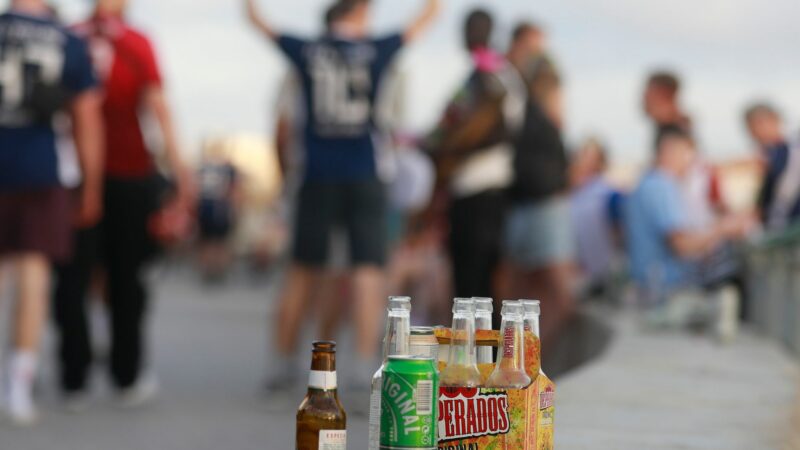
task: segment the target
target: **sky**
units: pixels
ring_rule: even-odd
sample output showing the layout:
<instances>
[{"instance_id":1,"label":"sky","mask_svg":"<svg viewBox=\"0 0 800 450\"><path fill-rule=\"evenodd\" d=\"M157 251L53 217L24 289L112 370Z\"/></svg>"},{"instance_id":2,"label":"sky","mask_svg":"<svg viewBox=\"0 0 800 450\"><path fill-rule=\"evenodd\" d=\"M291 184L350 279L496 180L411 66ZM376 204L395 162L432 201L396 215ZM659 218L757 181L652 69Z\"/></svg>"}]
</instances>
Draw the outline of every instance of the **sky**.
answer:
<instances>
[{"instance_id":1,"label":"sky","mask_svg":"<svg viewBox=\"0 0 800 450\"><path fill-rule=\"evenodd\" d=\"M647 161L652 131L641 113L640 96L647 73L654 68L669 68L681 74L686 88L682 98L696 125L703 150L711 159L728 159L748 155L752 147L743 128L741 116L744 106L755 99L768 99L785 113L789 127L796 132L800 121L800 58L796 58L800 32L795 19L800 16L800 3L793 0L498 0L490 1L444 0L444 13L431 31L404 53L400 66L407 80L406 116L403 121L412 132L427 130L470 67L460 44L459 29L464 16L474 6L483 6L496 13L498 24L496 46L504 47L517 20L533 20L543 25L549 33L552 51L565 76L567 142L573 146L591 134L605 140L615 161L624 163ZM245 24L239 0L131 0L130 21L151 35L159 52L169 92L187 151L195 151L203 136L224 133L270 133L274 100L287 66L278 52ZM275 28L311 37L320 31L320 13L331 0L259 0L263 10ZM402 28L422 6L422 0L374 0L374 32L385 33ZM74 21L86 16L93 0L52 0L67 20ZM0 0L0 7L5 7L9 0Z\"/></svg>"}]
</instances>

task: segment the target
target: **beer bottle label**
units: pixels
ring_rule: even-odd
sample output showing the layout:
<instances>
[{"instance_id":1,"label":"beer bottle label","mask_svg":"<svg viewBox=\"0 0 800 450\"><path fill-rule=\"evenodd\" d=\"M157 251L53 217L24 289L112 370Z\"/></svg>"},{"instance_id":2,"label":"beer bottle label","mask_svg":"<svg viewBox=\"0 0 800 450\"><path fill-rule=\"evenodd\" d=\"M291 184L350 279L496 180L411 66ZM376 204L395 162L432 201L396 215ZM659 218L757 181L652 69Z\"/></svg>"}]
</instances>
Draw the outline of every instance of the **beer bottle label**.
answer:
<instances>
[{"instance_id":1,"label":"beer bottle label","mask_svg":"<svg viewBox=\"0 0 800 450\"><path fill-rule=\"evenodd\" d=\"M332 390L337 388L337 376L336 372L322 371L317 371L311 370L309 378L309 387L314 389L327 390Z\"/></svg>"},{"instance_id":2,"label":"beer bottle label","mask_svg":"<svg viewBox=\"0 0 800 450\"><path fill-rule=\"evenodd\" d=\"M319 433L318 446L318 450L346 450L346 430L321 430Z\"/></svg>"}]
</instances>

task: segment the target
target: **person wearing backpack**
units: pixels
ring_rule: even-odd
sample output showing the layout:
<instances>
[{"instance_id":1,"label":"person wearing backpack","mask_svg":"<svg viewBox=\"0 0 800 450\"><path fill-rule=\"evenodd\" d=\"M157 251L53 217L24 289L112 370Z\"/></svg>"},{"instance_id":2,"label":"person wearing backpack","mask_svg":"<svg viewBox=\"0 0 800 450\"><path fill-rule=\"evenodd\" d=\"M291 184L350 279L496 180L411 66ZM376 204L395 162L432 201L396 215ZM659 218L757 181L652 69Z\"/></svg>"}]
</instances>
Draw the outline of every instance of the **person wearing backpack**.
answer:
<instances>
[{"instance_id":1,"label":"person wearing backpack","mask_svg":"<svg viewBox=\"0 0 800 450\"><path fill-rule=\"evenodd\" d=\"M440 198L446 198L449 227L449 251L453 268L453 294L458 297L476 296L498 298L494 282L501 259L502 238L506 208L506 192L512 180L512 137L517 131L522 120L524 111L525 86L518 72L502 54L490 48L490 44L494 23L491 15L483 10L474 10L466 19L464 33L466 47L472 56L474 70L447 107L439 124L426 140L424 147L436 162Z\"/></svg>"},{"instance_id":2,"label":"person wearing backpack","mask_svg":"<svg viewBox=\"0 0 800 450\"><path fill-rule=\"evenodd\" d=\"M78 36L67 29L54 17L52 9L43 0L13 0L8 9L0 12L0 265L10 264L14 269L15 309L10 325L12 330L8 361L3 364L3 387L0 391L0 407L14 425L32 425L38 417L34 394L47 315L48 296L52 282L51 264L65 262L74 252L70 239L71 226L83 229L94 227L103 214L102 160L103 156L100 99L87 45ZM81 170L81 179L74 202L59 176L58 143L63 137L59 124L67 119L71 124L72 138Z\"/></svg>"},{"instance_id":3,"label":"person wearing backpack","mask_svg":"<svg viewBox=\"0 0 800 450\"><path fill-rule=\"evenodd\" d=\"M534 55L519 67L529 88L524 124L514 143L513 179L509 192L510 208L505 231L505 253L508 263L508 287L516 298L540 298L549 312L542 322L542 335L545 340L559 330L575 311L571 290L574 273L573 264L575 244L570 225L570 213L568 193L568 159L562 138L561 99L561 81L556 71L543 55Z\"/></svg>"}]
</instances>

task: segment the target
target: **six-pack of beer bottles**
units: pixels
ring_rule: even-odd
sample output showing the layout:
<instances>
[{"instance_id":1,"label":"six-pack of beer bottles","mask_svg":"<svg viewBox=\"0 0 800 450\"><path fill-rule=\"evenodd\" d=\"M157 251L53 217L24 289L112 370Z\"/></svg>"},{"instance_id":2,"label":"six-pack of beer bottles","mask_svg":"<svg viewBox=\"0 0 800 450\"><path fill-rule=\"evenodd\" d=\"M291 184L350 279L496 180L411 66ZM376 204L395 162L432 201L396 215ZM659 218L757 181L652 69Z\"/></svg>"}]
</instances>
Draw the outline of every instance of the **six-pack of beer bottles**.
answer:
<instances>
[{"instance_id":1,"label":"six-pack of beer bottles","mask_svg":"<svg viewBox=\"0 0 800 450\"><path fill-rule=\"evenodd\" d=\"M411 298L407 297L391 297L388 304L382 363L373 377L371 388L368 450L400 448L425 450L437 447L437 425L436 409L440 387L467 388L522 389L528 387L539 374L529 372L530 364L526 364L526 354L538 354L538 348L533 349L538 340L540 306L538 300L503 301L499 346L496 361L492 355L492 347L476 345L476 330L492 330L493 300L485 298L455 298L453 305L453 317L449 343L440 346L433 327L410 327ZM297 450L322 448L334 450L346 449L346 416L336 393L335 343L317 342L315 346L308 394L297 414Z\"/></svg>"}]
</instances>

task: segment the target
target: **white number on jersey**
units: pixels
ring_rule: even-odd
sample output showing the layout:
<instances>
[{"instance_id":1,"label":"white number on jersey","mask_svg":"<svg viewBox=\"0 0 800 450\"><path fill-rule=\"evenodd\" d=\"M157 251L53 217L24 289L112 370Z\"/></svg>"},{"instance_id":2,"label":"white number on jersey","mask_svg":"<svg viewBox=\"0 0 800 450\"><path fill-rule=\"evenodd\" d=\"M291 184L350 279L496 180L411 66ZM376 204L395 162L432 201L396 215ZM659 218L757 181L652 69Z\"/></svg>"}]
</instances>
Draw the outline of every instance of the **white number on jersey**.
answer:
<instances>
[{"instance_id":1,"label":"white number on jersey","mask_svg":"<svg viewBox=\"0 0 800 450\"><path fill-rule=\"evenodd\" d=\"M60 81L64 64L64 54L61 47L53 44L30 42L23 46L8 46L0 54L0 90L2 94L0 98L0 109L7 111L15 111L24 106L24 102L33 85L38 82L48 85L57 85ZM35 73L36 78L30 76Z\"/></svg>"},{"instance_id":2,"label":"white number on jersey","mask_svg":"<svg viewBox=\"0 0 800 450\"><path fill-rule=\"evenodd\" d=\"M318 58L311 66L311 74L313 86L314 119L318 125L327 129L338 127L345 128L362 127L366 125L370 119L372 107L370 100L370 93L372 86L371 76L369 67L362 65L346 65L335 54L327 57Z\"/></svg>"}]
</instances>

